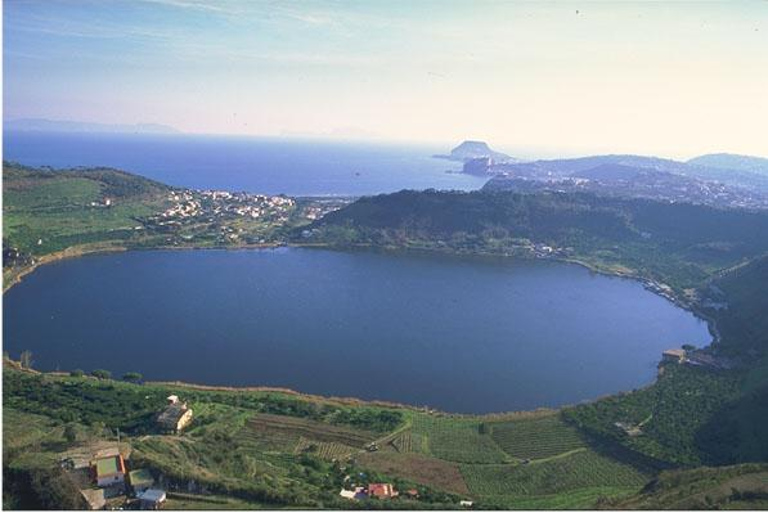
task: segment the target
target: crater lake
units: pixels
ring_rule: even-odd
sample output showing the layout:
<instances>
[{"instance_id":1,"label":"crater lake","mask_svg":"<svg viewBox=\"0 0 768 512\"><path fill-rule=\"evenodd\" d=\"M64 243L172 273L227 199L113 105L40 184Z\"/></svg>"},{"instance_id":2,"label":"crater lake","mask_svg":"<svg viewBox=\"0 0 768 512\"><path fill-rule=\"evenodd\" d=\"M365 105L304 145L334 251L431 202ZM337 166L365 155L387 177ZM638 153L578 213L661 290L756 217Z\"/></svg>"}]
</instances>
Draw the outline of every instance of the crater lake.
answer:
<instances>
[{"instance_id":1,"label":"crater lake","mask_svg":"<svg viewBox=\"0 0 768 512\"><path fill-rule=\"evenodd\" d=\"M41 267L4 294L4 348L13 358L30 349L38 370L108 369L117 378L129 371L141 372L146 380L179 380L209 385L286 387L306 393L385 400L466 413L483 413L560 406L646 385L653 381L662 350L688 343L700 346L712 341L706 323L646 289L639 282L595 274L580 266L546 261L504 261L291 248L263 250L209 250L133 252L68 259Z\"/></svg>"}]
</instances>

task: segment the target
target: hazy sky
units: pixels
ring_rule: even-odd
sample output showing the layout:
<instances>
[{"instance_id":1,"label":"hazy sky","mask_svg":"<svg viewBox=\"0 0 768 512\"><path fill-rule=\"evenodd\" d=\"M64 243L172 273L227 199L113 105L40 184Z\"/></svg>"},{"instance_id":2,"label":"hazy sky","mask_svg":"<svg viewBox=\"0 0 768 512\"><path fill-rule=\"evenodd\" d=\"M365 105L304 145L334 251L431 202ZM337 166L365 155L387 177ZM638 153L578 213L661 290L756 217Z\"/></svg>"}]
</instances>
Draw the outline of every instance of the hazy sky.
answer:
<instances>
[{"instance_id":1,"label":"hazy sky","mask_svg":"<svg viewBox=\"0 0 768 512\"><path fill-rule=\"evenodd\" d=\"M499 147L529 151L560 150L571 153L628 152L683 157L716 150L768 155L768 1L736 2L454 2L446 1L294 2L187 0L4 0L4 118L37 117L113 123L161 122L189 132L273 135L290 134L374 137L397 140L456 142L466 138L481 138Z\"/></svg>"}]
</instances>

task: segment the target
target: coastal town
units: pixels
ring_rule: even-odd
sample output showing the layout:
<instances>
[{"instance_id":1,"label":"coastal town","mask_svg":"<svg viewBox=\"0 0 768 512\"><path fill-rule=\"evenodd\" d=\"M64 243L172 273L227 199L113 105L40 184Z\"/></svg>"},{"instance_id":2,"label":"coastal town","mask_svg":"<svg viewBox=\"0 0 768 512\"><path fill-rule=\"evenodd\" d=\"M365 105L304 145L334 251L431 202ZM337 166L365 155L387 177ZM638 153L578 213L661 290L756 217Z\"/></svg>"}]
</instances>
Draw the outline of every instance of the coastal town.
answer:
<instances>
[{"instance_id":1,"label":"coastal town","mask_svg":"<svg viewBox=\"0 0 768 512\"><path fill-rule=\"evenodd\" d=\"M163 234L168 245L255 245L276 243L285 229L309 223L348 204L353 199L341 198L295 198L282 195L269 195L217 190L201 190L183 189L171 191L167 197L167 207L163 211L142 220L142 225L134 229Z\"/></svg>"}]
</instances>

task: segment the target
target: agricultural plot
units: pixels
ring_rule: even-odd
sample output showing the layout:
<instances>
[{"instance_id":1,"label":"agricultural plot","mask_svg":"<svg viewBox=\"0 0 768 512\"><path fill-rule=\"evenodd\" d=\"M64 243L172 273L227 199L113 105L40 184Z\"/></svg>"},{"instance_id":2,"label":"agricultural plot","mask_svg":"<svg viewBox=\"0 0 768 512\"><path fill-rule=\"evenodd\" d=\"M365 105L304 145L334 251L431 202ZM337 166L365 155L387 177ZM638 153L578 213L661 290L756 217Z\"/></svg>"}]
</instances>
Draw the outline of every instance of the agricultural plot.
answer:
<instances>
[{"instance_id":1,"label":"agricultural plot","mask_svg":"<svg viewBox=\"0 0 768 512\"><path fill-rule=\"evenodd\" d=\"M509 461L509 456L503 452L490 436L480 433L480 421L474 418L448 417L436 417L423 414L415 414L412 418L412 432L425 438L426 452L438 458L455 462L474 463L501 463Z\"/></svg>"},{"instance_id":2,"label":"agricultural plot","mask_svg":"<svg viewBox=\"0 0 768 512\"><path fill-rule=\"evenodd\" d=\"M586 449L573 454L544 461L527 464L509 465L462 465L462 473L471 493L480 496L537 496L563 493L580 489L594 488L617 489L637 490L647 483L649 477L631 466L613 460Z\"/></svg>"},{"instance_id":3,"label":"agricultural plot","mask_svg":"<svg viewBox=\"0 0 768 512\"><path fill-rule=\"evenodd\" d=\"M280 415L264 414L258 414L250 418L245 428L258 437L269 437L275 435L282 437L299 439L303 437L311 442L336 443L356 448L362 448L377 437L376 433L337 426L307 419Z\"/></svg>"},{"instance_id":4,"label":"agricultural plot","mask_svg":"<svg viewBox=\"0 0 768 512\"><path fill-rule=\"evenodd\" d=\"M384 447L399 453L421 453L425 451L424 448L425 437L419 434L414 433L410 430L406 430L395 437L388 441Z\"/></svg>"},{"instance_id":5,"label":"agricultural plot","mask_svg":"<svg viewBox=\"0 0 768 512\"><path fill-rule=\"evenodd\" d=\"M585 447L586 444L579 431L563 422L558 414L546 417L498 423L486 423L486 429L502 450L513 457L520 459L543 459Z\"/></svg>"},{"instance_id":6,"label":"agricultural plot","mask_svg":"<svg viewBox=\"0 0 768 512\"><path fill-rule=\"evenodd\" d=\"M301 436L294 449L294 454L309 453L324 459L329 460L337 459L338 460L343 460L353 453L357 451L357 449L347 445L336 442L321 442L313 441Z\"/></svg>"},{"instance_id":7,"label":"agricultural plot","mask_svg":"<svg viewBox=\"0 0 768 512\"><path fill-rule=\"evenodd\" d=\"M402 478L443 491L467 496L468 490L463 478L458 464L414 453L395 453L390 451L386 452L365 453L356 458L362 467L391 476Z\"/></svg>"}]
</instances>

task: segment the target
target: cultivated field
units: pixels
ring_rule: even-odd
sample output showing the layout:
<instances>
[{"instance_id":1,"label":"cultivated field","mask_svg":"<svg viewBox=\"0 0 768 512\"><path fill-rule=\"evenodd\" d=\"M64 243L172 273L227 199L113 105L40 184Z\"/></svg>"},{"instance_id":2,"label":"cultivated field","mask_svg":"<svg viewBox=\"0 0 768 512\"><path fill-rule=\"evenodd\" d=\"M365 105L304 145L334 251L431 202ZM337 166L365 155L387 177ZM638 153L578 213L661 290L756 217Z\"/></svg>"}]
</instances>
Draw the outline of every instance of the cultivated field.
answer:
<instances>
[{"instance_id":1,"label":"cultivated field","mask_svg":"<svg viewBox=\"0 0 768 512\"><path fill-rule=\"evenodd\" d=\"M351 446L336 442L320 442L311 440L304 437L300 437L294 449L294 454L299 454L306 453L314 455L327 460L342 460L358 450Z\"/></svg>"},{"instance_id":2,"label":"cultivated field","mask_svg":"<svg viewBox=\"0 0 768 512\"><path fill-rule=\"evenodd\" d=\"M424 414L414 414L412 418L412 433L426 437L426 452L436 457L454 462L477 463L500 463L507 462L509 458L492 439L490 435L480 433L481 422L477 419L473 418L438 416L428 416Z\"/></svg>"},{"instance_id":3,"label":"cultivated field","mask_svg":"<svg viewBox=\"0 0 768 512\"><path fill-rule=\"evenodd\" d=\"M508 465L481 464L462 465L461 470L469 489L473 494L481 496L538 496L572 491L577 489L594 488L618 488L636 491L648 481L648 477L632 467L600 455L586 449L575 453L543 461L526 464Z\"/></svg>"},{"instance_id":4,"label":"cultivated field","mask_svg":"<svg viewBox=\"0 0 768 512\"><path fill-rule=\"evenodd\" d=\"M545 417L505 422L490 422L485 424L493 440L510 456L520 459L542 459L585 447L585 441L576 429L563 422L558 414Z\"/></svg>"},{"instance_id":5,"label":"cultivated field","mask_svg":"<svg viewBox=\"0 0 768 512\"><path fill-rule=\"evenodd\" d=\"M264 414L258 414L250 418L245 428L257 436L271 436L276 435L286 437L303 438L308 442L335 443L357 448L362 448L377 437L376 433L337 426L307 419L280 415Z\"/></svg>"},{"instance_id":6,"label":"cultivated field","mask_svg":"<svg viewBox=\"0 0 768 512\"><path fill-rule=\"evenodd\" d=\"M459 469L458 464L413 453L376 452L362 454L357 458L361 466L389 475L406 479L444 491L466 496L469 492Z\"/></svg>"}]
</instances>

